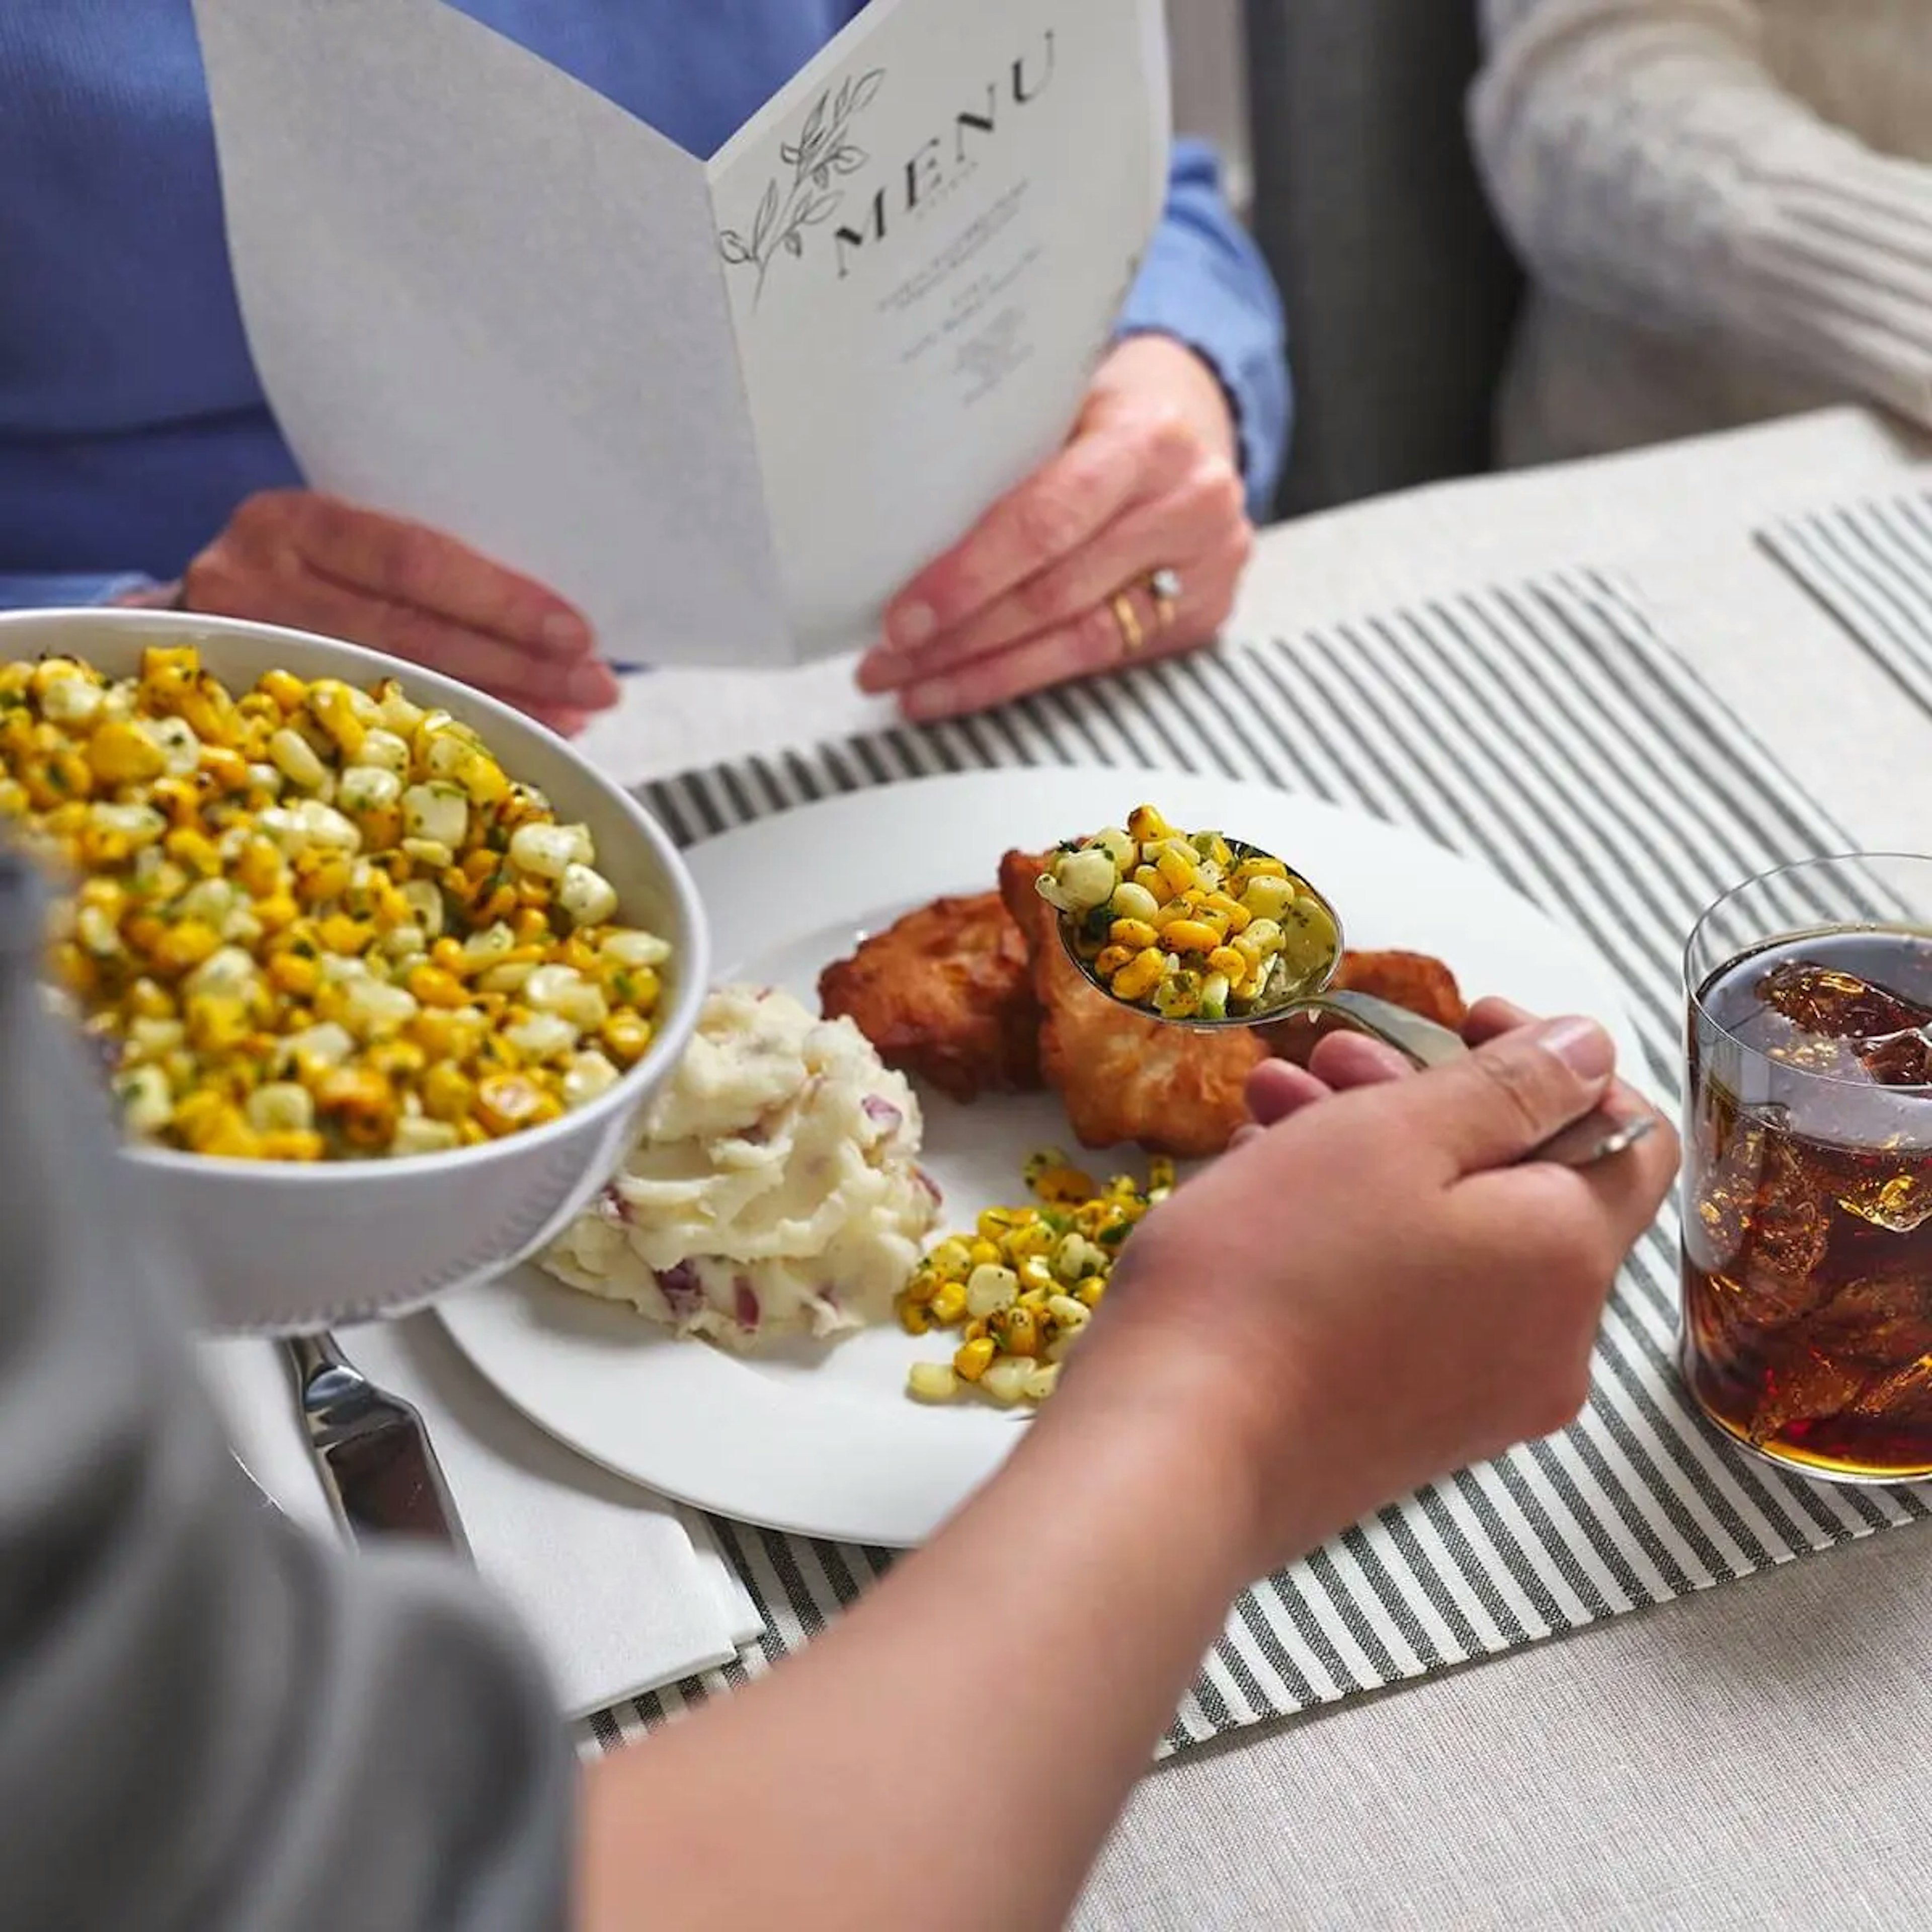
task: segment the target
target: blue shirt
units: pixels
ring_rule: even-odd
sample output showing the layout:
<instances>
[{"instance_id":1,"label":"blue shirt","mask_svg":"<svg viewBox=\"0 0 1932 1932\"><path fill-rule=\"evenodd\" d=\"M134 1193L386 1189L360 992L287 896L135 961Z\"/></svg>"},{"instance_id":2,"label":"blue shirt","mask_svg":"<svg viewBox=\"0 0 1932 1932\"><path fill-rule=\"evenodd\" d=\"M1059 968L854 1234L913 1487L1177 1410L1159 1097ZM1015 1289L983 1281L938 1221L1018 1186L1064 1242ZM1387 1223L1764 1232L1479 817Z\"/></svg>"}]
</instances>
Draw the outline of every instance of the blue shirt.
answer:
<instances>
[{"instance_id":1,"label":"blue shirt","mask_svg":"<svg viewBox=\"0 0 1932 1932\"><path fill-rule=\"evenodd\" d=\"M94 602L142 579L172 580L248 494L302 482L252 367L229 267L213 141L190 0L0 0L0 607ZM456 0L464 10L550 61L701 157L710 154L862 8L863 0ZM1222 200L1212 152L1178 143L1166 214L1123 321L1123 331L1166 332L1194 346L1216 369L1236 411L1251 500L1258 509L1271 494L1284 452L1289 405L1280 305L1264 265Z\"/></svg>"}]
</instances>

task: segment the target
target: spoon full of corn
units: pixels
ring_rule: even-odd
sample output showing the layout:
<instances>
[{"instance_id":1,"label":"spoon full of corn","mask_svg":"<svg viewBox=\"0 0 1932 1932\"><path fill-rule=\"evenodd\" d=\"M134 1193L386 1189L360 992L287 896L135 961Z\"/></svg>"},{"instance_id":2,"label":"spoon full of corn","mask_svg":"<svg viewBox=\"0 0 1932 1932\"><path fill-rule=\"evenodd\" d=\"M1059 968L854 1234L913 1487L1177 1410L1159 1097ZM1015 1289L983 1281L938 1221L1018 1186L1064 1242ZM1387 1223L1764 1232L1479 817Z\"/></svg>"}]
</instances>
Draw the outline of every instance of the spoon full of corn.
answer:
<instances>
[{"instance_id":1,"label":"spoon full of corn","mask_svg":"<svg viewBox=\"0 0 1932 1932\"><path fill-rule=\"evenodd\" d=\"M1148 1018L1196 1030L1273 1024L1302 1013L1328 1013L1390 1046L1421 1069L1445 1064L1470 1051L1460 1034L1374 995L1330 986L1346 946L1341 919L1330 899L1274 854L1215 832L1179 832L1151 806L1140 806L1122 828L1113 827L1057 848L1036 888L1055 911L1060 942L1076 968L1102 994ZM1580 1166L1622 1151L1650 1133L1656 1122L1647 1112L1620 1119L1600 1108L1576 1123L1532 1157Z\"/></svg>"}]
</instances>

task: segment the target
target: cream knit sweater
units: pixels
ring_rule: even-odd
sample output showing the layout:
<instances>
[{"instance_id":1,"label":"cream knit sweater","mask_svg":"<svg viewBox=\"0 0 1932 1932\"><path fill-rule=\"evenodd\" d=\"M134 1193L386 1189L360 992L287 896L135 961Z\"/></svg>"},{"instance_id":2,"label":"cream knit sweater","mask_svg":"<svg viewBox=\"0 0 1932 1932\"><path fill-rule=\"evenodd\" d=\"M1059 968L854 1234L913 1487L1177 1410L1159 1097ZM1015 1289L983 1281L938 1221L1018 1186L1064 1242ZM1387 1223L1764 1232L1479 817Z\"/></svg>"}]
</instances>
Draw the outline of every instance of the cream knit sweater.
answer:
<instances>
[{"instance_id":1,"label":"cream knit sweater","mask_svg":"<svg viewBox=\"0 0 1932 1932\"><path fill-rule=\"evenodd\" d=\"M1473 138L1499 215L1538 284L1499 409L1501 454L1512 464L1580 455L1737 424L1826 403L1868 400L1932 428L1932 0L1483 0L1489 56L1471 102Z\"/></svg>"}]
</instances>

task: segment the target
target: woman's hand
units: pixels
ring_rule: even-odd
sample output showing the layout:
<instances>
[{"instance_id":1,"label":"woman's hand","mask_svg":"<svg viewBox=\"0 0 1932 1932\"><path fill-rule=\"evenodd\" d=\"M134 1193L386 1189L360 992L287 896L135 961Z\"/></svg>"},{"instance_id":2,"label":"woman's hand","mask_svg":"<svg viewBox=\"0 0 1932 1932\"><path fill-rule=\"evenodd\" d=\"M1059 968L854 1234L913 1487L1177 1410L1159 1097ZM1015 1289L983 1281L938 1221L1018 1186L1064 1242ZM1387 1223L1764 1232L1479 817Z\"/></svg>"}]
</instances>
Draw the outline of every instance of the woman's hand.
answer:
<instances>
[{"instance_id":1,"label":"woman's hand","mask_svg":"<svg viewBox=\"0 0 1932 1932\"><path fill-rule=\"evenodd\" d=\"M1582 1020L1520 1025L1513 1010L1492 1006L1478 1016L1478 1031L1499 1028L1464 1062L1417 1076L1336 1036L1326 1067L1348 1090L1312 1094L1287 1070L1259 1071L1254 1096L1260 1114L1282 1115L1186 1186L1139 1229L1064 1388L1036 1426L1078 1427L1100 1440L1125 1412L1167 1417L1177 1436L1227 1481L1246 1483L1254 1573L1258 1574L1429 1479L1567 1425L1586 1400L1592 1349L1603 1304L1628 1249L1657 1213L1676 1168L1676 1140L1664 1128L1620 1156L1586 1170L1522 1160L1522 1156L1600 1101L1612 1084L1614 1048L1602 1030Z\"/></svg>"},{"instance_id":2,"label":"woman's hand","mask_svg":"<svg viewBox=\"0 0 1932 1932\"><path fill-rule=\"evenodd\" d=\"M884 640L861 662L859 682L868 692L896 692L907 716L922 721L982 710L1053 683L1114 668L1136 657L1172 655L1211 640L1228 616L1254 538L1245 508L1234 425L1217 377L1193 352L1166 337L1134 337L1117 346L1100 370L1066 448L991 510L968 537L909 584L887 610ZM1180 585L1171 613L1164 612L1148 581L1159 571L1173 572ZM1113 608L1121 596L1130 600L1125 618Z\"/></svg>"},{"instance_id":3,"label":"woman's hand","mask_svg":"<svg viewBox=\"0 0 1932 1932\"><path fill-rule=\"evenodd\" d=\"M170 602L186 609L288 626L365 645L467 682L567 735L582 728L588 715L615 704L619 688L611 670L591 656L594 639L584 617L555 594L433 530L302 490L263 492L244 500L224 530L190 563Z\"/></svg>"},{"instance_id":4,"label":"woman's hand","mask_svg":"<svg viewBox=\"0 0 1932 1932\"><path fill-rule=\"evenodd\" d=\"M933 1930L1063 1923L1088 1860L1240 1588L1436 1474L1568 1422L1584 1399L1592 1342L1612 1275L1661 1200L1675 1158L1667 1132L1587 1173L1514 1160L1599 1101L1611 1080L1612 1042L1585 1022L1510 1030L1458 1066L1321 1098L1214 1164L1141 1226L1063 1384L997 1475L831 1631L754 1685L635 1751L602 1760L586 1779L584 1896L591 1924L633 1923L625 1907L645 1898L664 1924L917 1924ZM854 1838L850 1818L890 1816L912 1788L935 1815L958 1816L994 1791L1003 1801L997 1857L974 1833ZM1016 1633L1029 1664L1008 1720L989 1720L985 1632ZM842 1773L823 1776L830 1739Z\"/></svg>"}]
</instances>

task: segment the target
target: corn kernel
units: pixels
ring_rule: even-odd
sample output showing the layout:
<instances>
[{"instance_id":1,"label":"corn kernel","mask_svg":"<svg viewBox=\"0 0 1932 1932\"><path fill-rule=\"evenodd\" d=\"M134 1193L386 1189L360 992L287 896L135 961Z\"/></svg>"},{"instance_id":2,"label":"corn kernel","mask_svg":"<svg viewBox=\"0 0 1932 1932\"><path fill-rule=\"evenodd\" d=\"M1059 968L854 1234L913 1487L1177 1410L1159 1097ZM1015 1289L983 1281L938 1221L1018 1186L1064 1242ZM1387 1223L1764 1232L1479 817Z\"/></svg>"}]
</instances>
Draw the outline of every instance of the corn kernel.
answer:
<instances>
[{"instance_id":1,"label":"corn kernel","mask_svg":"<svg viewBox=\"0 0 1932 1932\"><path fill-rule=\"evenodd\" d=\"M461 1122L472 1114L477 1103L477 1087L458 1067L446 1060L430 1067L423 1082L422 1097L424 1109L432 1118L453 1124Z\"/></svg>"},{"instance_id":2,"label":"corn kernel","mask_svg":"<svg viewBox=\"0 0 1932 1932\"><path fill-rule=\"evenodd\" d=\"M304 1163L320 1162L325 1156L327 1144L320 1132L288 1130L264 1134L260 1138L260 1157L269 1160Z\"/></svg>"},{"instance_id":3,"label":"corn kernel","mask_svg":"<svg viewBox=\"0 0 1932 1932\"><path fill-rule=\"evenodd\" d=\"M1172 922L1164 928L1160 938L1166 946L1178 951L1207 952L1218 948L1222 936L1210 924L1190 919Z\"/></svg>"},{"instance_id":4,"label":"corn kernel","mask_svg":"<svg viewBox=\"0 0 1932 1932\"><path fill-rule=\"evenodd\" d=\"M966 1288L956 1282L946 1282L935 1291L929 1305L933 1320L943 1326L952 1326L968 1313Z\"/></svg>"},{"instance_id":5,"label":"corn kernel","mask_svg":"<svg viewBox=\"0 0 1932 1932\"><path fill-rule=\"evenodd\" d=\"M338 1066L326 1073L316 1086L315 1097L319 1112L334 1123L351 1145L370 1152L386 1146L392 1136L398 1110L395 1093L388 1082L370 1070Z\"/></svg>"},{"instance_id":6,"label":"corn kernel","mask_svg":"<svg viewBox=\"0 0 1932 1932\"><path fill-rule=\"evenodd\" d=\"M604 1048L621 1066L628 1066L640 1058L649 1048L654 1031L650 1023L635 1015L620 1012L614 1013L599 1028L599 1037Z\"/></svg>"},{"instance_id":7,"label":"corn kernel","mask_svg":"<svg viewBox=\"0 0 1932 1932\"><path fill-rule=\"evenodd\" d=\"M1239 903L1252 919L1279 922L1294 902L1297 895L1294 886L1284 877L1260 874L1247 880Z\"/></svg>"},{"instance_id":8,"label":"corn kernel","mask_svg":"<svg viewBox=\"0 0 1932 1932\"><path fill-rule=\"evenodd\" d=\"M274 699L278 707L285 713L292 713L302 709L306 702L307 689L302 682L287 672L278 669L268 671L258 680L257 688Z\"/></svg>"},{"instance_id":9,"label":"corn kernel","mask_svg":"<svg viewBox=\"0 0 1932 1932\"><path fill-rule=\"evenodd\" d=\"M1132 1003L1146 998L1166 974L1166 956L1156 946L1144 950L1115 976L1111 987L1115 998Z\"/></svg>"},{"instance_id":10,"label":"corn kernel","mask_svg":"<svg viewBox=\"0 0 1932 1932\"><path fill-rule=\"evenodd\" d=\"M1004 1357L994 1360L986 1366L977 1379L984 1394L1003 1406L1015 1406L1024 1398L1027 1382L1037 1365L1029 1358Z\"/></svg>"},{"instance_id":11,"label":"corn kernel","mask_svg":"<svg viewBox=\"0 0 1932 1932\"><path fill-rule=\"evenodd\" d=\"M996 1352L995 1346L989 1338L965 1342L956 1353L952 1366L958 1378L969 1382L979 1383L994 1362Z\"/></svg>"},{"instance_id":12,"label":"corn kernel","mask_svg":"<svg viewBox=\"0 0 1932 1932\"><path fill-rule=\"evenodd\" d=\"M1018 1356L1032 1356L1037 1352L1041 1340L1037 1318L1031 1309L1015 1306L1005 1312L1001 1338L1007 1353Z\"/></svg>"},{"instance_id":13,"label":"corn kernel","mask_svg":"<svg viewBox=\"0 0 1932 1932\"><path fill-rule=\"evenodd\" d=\"M1011 1268L997 1264L984 1264L974 1268L965 1288L966 1312L975 1317L988 1316L1012 1305L1018 1292L1018 1278Z\"/></svg>"},{"instance_id":14,"label":"corn kernel","mask_svg":"<svg viewBox=\"0 0 1932 1932\"><path fill-rule=\"evenodd\" d=\"M1194 861L1174 845L1170 844L1161 848L1154 866L1168 890L1176 894L1182 893L1198 884L1198 870Z\"/></svg>"},{"instance_id":15,"label":"corn kernel","mask_svg":"<svg viewBox=\"0 0 1932 1932\"><path fill-rule=\"evenodd\" d=\"M424 1006L446 1009L455 1009L467 1004L468 994L462 982L445 968L434 964L419 967L410 975L406 983L412 994Z\"/></svg>"},{"instance_id":16,"label":"corn kernel","mask_svg":"<svg viewBox=\"0 0 1932 1932\"><path fill-rule=\"evenodd\" d=\"M1056 1283L1049 1262L1045 1253L1032 1253L1020 1262L1018 1271L1024 1292L1032 1293L1052 1288Z\"/></svg>"},{"instance_id":17,"label":"corn kernel","mask_svg":"<svg viewBox=\"0 0 1932 1932\"><path fill-rule=\"evenodd\" d=\"M1044 1169L1034 1184L1036 1193L1051 1205L1074 1206L1092 1198L1097 1190L1092 1177L1084 1171L1067 1165L1060 1165Z\"/></svg>"},{"instance_id":18,"label":"corn kernel","mask_svg":"<svg viewBox=\"0 0 1932 1932\"><path fill-rule=\"evenodd\" d=\"M520 1072L499 1074L482 1082L477 1090L476 1117L491 1133L501 1136L536 1124L543 1114L546 1096L534 1082Z\"/></svg>"},{"instance_id":19,"label":"corn kernel","mask_svg":"<svg viewBox=\"0 0 1932 1932\"><path fill-rule=\"evenodd\" d=\"M127 720L110 720L94 733L88 742L88 756L92 770L101 784L112 786L139 784L157 778L166 770L166 758L160 748L138 724Z\"/></svg>"},{"instance_id":20,"label":"corn kernel","mask_svg":"<svg viewBox=\"0 0 1932 1932\"><path fill-rule=\"evenodd\" d=\"M224 861L214 841L196 825L178 826L165 836L162 847L169 856L192 874L205 879L213 879L224 871Z\"/></svg>"},{"instance_id":21,"label":"corn kernel","mask_svg":"<svg viewBox=\"0 0 1932 1932\"><path fill-rule=\"evenodd\" d=\"M954 1401L958 1394L958 1376L954 1368L943 1364L921 1363L914 1365L908 1372L908 1393L916 1400L938 1405Z\"/></svg>"}]
</instances>

